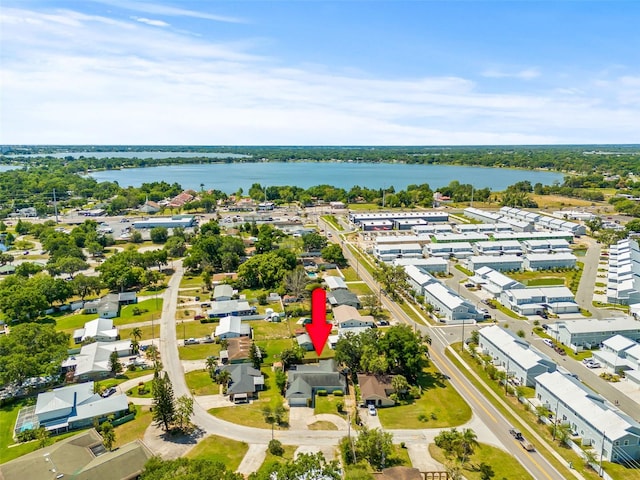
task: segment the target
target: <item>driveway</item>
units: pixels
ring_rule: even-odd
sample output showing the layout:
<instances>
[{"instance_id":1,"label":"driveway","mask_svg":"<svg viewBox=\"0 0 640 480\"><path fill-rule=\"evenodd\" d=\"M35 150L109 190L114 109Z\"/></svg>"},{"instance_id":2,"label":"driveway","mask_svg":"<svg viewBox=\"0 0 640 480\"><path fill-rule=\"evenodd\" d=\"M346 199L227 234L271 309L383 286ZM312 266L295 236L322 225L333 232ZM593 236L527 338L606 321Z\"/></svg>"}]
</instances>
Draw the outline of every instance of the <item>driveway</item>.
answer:
<instances>
[{"instance_id":1,"label":"driveway","mask_svg":"<svg viewBox=\"0 0 640 480\"><path fill-rule=\"evenodd\" d=\"M289 420L290 430L308 430L308 426L310 423L314 423L314 411L312 408L304 407L294 407L289 409Z\"/></svg>"}]
</instances>

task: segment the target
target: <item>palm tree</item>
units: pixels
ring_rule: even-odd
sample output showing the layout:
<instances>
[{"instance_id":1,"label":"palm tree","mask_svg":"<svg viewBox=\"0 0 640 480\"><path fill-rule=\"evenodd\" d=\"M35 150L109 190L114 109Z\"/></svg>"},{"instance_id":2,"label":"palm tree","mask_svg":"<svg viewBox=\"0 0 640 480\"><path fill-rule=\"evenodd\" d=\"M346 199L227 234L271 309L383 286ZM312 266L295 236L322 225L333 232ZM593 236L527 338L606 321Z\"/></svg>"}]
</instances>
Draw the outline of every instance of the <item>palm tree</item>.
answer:
<instances>
[{"instance_id":1,"label":"palm tree","mask_svg":"<svg viewBox=\"0 0 640 480\"><path fill-rule=\"evenodd\" d=\"M218 374L216 379L217 383L226 387L231 379L231 375L229 371L227 370L223 370L218 373Z\"/></svg>"},{"instance_id":2,"label":"palm tree","mask_svg":"<svg viewBox=\"0 0 640 480\"><path fill-rule=\"evenodd\" d=\"M131 341L131 351L132 355L138 355L140 349L140 345L138 340L135 338L134 337Z\"/></svg>"},{"instance_id":3,"label":"palm tree","mask_svg":"<svg viewBox=\"0 0 640 480\"><path fill-rule=\"evenodd\" d=\"M477 440L477 436L472 429L467 428L463 430L459 438L460 444L461 462L462 460L463 466L467 462L470 456L472 456L475 450L479 445Z\"/></svg>"},{"instance_id":4,"label":"palm tree","mask_svg":"<svg viewBox=\"0 0 640 480\"><path fill-rule=\"evenodd\" d=\"M217 361L215 357L214 356L211 356L207 357L206 362L207 369L211 378L214 379L215 373L215 369L217 365Z\"/></svg>"}]
</instances>

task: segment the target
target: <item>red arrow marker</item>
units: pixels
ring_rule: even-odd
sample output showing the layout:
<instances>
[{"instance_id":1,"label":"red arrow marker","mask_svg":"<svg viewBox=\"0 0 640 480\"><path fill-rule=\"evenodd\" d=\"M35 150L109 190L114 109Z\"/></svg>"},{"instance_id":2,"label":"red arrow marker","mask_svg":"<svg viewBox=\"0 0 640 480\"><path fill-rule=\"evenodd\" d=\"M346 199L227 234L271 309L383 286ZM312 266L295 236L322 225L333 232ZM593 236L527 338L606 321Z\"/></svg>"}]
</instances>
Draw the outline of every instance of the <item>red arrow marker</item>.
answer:
<instances>
[{"instance_id":1,"label":"red arrow marker","mask_svg":"<svg viewBox=\"0 0 640 480\"><path fill-rule=\"evenodd\" d=\"M312 293L311 298L311 316L312 320L310 324L306 324L305 327L310 337L317 355L320 356L325 345L332 328L331 324L326 323L326 291L320 288L316 288Z\"/></svg>"}]
</instances>

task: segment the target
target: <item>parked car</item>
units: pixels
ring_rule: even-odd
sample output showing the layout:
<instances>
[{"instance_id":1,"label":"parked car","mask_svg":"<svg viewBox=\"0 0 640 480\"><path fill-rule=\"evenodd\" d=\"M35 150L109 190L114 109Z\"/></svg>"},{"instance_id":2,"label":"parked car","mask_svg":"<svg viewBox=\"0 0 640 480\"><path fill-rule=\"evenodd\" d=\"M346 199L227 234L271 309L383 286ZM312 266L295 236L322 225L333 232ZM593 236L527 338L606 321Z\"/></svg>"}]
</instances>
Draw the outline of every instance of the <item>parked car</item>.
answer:
<instances>
[{"instance_id":1,"label":"parked car","mask_svg":"<svg viewBox=\"0 0 640 480\"><path fill-rule=\"evenodd\" d=\"M214 341L214 340L210 335L206 335L203 339L203 343L213 343Z\"/></svg>"},{"instance_id":2,"label":"parked car","mask_svg":"<svg viewBox=\"0 0 640 480\"><path fill-rule=\"evenodd\" d=\"M110 396L117 392L115 387L111 387L107 389L102 393L102 397L105 398Z\"/></svg>"},{"instance_id":3,"label":"parked car","mask_svg":"<svg viewBox=\"0 0 640 480\"><path fill-rule=\"evenodd\" d=\"M203 315L198 314L194 316L194 320L201 320L207 318Z\"/></svg>"},{"instance_id":4,"label":"parked car","mask_svg":"<svg viewBox=\"0 0 640 480\"><path fill-rule=\"evenodd\" d=\"M555 346L554 345L552 340L547 338L546 338L542 340L544 341L543 342L547 345L551 347Z\"/></svg>"},{"instance_id":5,"label":"parked car","mask_svg":"<svg viewBox=\"0 0 640 480\"><path fill-rule=\"evenodd\" d=\"M512 429L509 429L509 433L513 436L518 440L522 439L523 437L520 431L514 428L510 428Z\"/></svg>"},{"instance_id":6,"label":"parked car","mask_svg":"<svg viewBox=\"0 0 640 480\"><path fill-rule=\"evenodd\" d=\"M475 285L472 283L466 283L465 282L464 287L469 288L473 288Z\"/></svg>"},{"instance_id":7,"label":"parked car","mask_svg":"<svg viewBox=\"0 0 640 480\"><path fill-rule=\"evenodd\" d=\"M377 411L375 406L373 405L368 405L368 409L369 415L374 416L378 415L377 414Z\"/></svg>"},{"instance_id":8,"label":"parked car","mask_svg":"<svg viewBox=\"0 0 640 480\"><path fill-rule=\"evenodd\" d=\"M586 366L591 369L596 368L600 368L601 366L601 364L600 363L596 361L594 361L587 363Z\"/></svg>"},{"instance_id":9,"label":"parked car","mask_svg":"<svg viewBox=\"0 0 640 480\"><path fill-rule=\"evenodd\" d=\"M197 339L192 337L193 338L186 339L184 342L185 345L189 345L198 344L199 342Z\"/></svg>"}]
</instances>

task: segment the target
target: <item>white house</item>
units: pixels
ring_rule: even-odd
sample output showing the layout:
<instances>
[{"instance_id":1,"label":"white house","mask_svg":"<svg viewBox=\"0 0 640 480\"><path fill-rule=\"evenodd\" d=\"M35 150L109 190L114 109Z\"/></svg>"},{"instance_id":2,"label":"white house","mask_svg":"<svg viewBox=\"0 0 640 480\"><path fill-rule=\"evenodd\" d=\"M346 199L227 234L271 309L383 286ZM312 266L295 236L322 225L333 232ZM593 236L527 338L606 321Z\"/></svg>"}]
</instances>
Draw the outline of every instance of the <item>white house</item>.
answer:
<instances>
[{"instance_id":1,"label":"white house","mask_svg":"<svg viewBox=\"0 0 640 480\"><path fill-rule=\"evenodd\" d=\"M515 312L521 315L530 315L539 314L546 310L555 314L566 313L576 313L580 311L578 304L575 302L573 293L566 287L562 286L554 287L525 288L508 290L501 293L500 298L501 303Z\"/></svg>"},{"instance_id":2,"label":"white house","mask_svg":"<svg viewBox=\"0 0 640 480\"><path fill-rule=\"evenodd\" d=\"M523 289L526 287L521 283L512 279L500 272L489 267L482 267L474 271L475 272L474 276L469 278L469 281L479 286L484 290L489 293L495 298L498 298L505 291L515 289Z\"/></svg>"},{"instance_id":3,"label":"white house","mask_svg":"<svg viewBox=\"0 0 640 480\"><path fill-rule=\"evenodd\" d=\"M222 318L228 316L246 316L255 314L257 308L249 306L248 302L244 300L222 300L218 301L212 301L211 308L207 313L210 318Z\"/></svg>"},{"instance_id":4,"label":"white house","mask_svg":"<svg viewBox=\"0 0 640 480\"><path fill-rule=\"evenodd\" d=\"M330 291L341 289L346 290L348 289L347 285L344 280L344 279L338 276L332 276L326 275L323 279Z\"/></svg>"},{"instance_id":5,"label":"white house","mask_svg":"<svg viewBox=\"0 0 640 480\"><path fill-rule=\"evenodd\" d=\"M423 253L431 257L440 257L447 258L451 257L462 258L466 258L473 255L473 248L469 242L454 242L450 243L447 242L443 243L433 243L427 244L424 248Z\"/></svg>"},{"instance_id":6,"label":"white house","mask_svg":"<svg viewBox=\"0 0 640 480\"><path fill-rule=\"evenodd\" d=\"M392 263L395 266L401 266L405 267L410 265L414 265L420 269L429 273L436 273L440 272L444 273L448 272L448 263L446 259L438 257L432 257L428 258L413 259L403 258L394 259Z\"/></svg>"},{"instance_id":7,"label":"white house","mask_svg":"<svg viewBox=\"0 0 640 480\"><path fill-rule=\"evenodd\" d=\"M73 376L76 381L83 381L106 378L111 374L110 356L115 351L119 358L132 356L131 340L120 340L122 341L104 342L96 342L82 346L80 352L70 357L62 363L62 368L66 371L74 371Z\"/></svg>"},{"instance_id":8,"label":"white house","mask_svg":"<svg viewBox=\"0 0 640 480\"><path fill-rule=\"evenodd\" d=\"M484 314L478 311L476 307L469 301L460 296L441 283L436 281L428 284L423 287L425 302L431 304L437 312L441 320L448 323L455 322L482 320L484 319Z\"/></svg>"},{"instance_id":9,"label":"white house","mask_svg":"<svg viewBox=\"0 0 640 480\"><path fill-rule=\"evenodd\" d=\"M609 251L609 257L607 275L607 301L610 303L627 304L634 304L640 302L640 249L637 240L629 239L619 241L616 245L612 245Z\"/></svg>"},{"instance_id":10,"label":"white house","mask_svg":"<svg viewBox=\"0 0 640 480\"><path fill-rule=\"evenodd\" d=\"M506 241L490 241L478 242L473 245L474 251L477 255L517 255L522 254L523 248L520 242L513 240L508 240Z\"/></svg>"},{"instance_id":11,"label":"white house","mask_svg":"<svg viewBox=\"0 0 640 480\"><path fill-rule=\"evenodd\" d=\"M332 313L333 311L334 320L338 325L342 329L349 327L363 327L372 328L375 324L373 317L369 316L364 316L359 313L358 310L351 306L347 305L343 305L333 308Z\"/></svg>"},{"instance_id":12,"label":"white house","mask_svg":"<svg viewBox=\"0 0 640 480\"><path fill-rule=\"evenodd\" d=\"M567 320L556 323L557 335L556 340L563 344L578 350L584 348L591 348L596 347L606 340L618 334L635 341L640 340L640 322L631 317L620 317L600 320L594 318L590 318L578 320Z\"/></svg>"},{"instance_id":13,"label":"white house","mask_svg":"<svg viewBox=\"0 0 640 480\"><path fill-rule=\"evenodd\" d=\"M640 344L628 338L621 335L616 335L602 342L601 350L594 350L592 356L603 366L614 372L636 370L636 374L626 378L637 380L640 357Z\"/></svg>"},{"instance_id":14,"label":"white house","mask_svg":"<svg viewBox=\"0 0 640 480\"><path fill-rule=\"evenodd\" d=\"M216 301L226 301L231 300L234 294L233 287L227 284L218 284L214 288L212 299Z\"/></svg>"},{"instance_id":15,"label":"white house","mask_svg":"<svg viewBox=\"0 0 640 480\"><path fill-rule=\"evenodd\" d=\"M75 343L81 343L92 338L93 341L106 342L116 341L118 338L118 332L117 328L114 328L112 319L102 318L98 318L85 323L83 328L75 330L73 336Z\"/></svg>"},{"instance_id":16,"label":"white house","mask_svg":"<svg viewBox=\"0 0 640 480\"><path fill-rule=\"evenodd\" d=\"M571 253L557 253L553 254L541 253L531 253L525 255L523 265L526 270L543 270L555 268L575 268L576 266L577 258Z\"/></svg>"},{"instance_id":17,"label":"white house","mask_svg":"<svg viewBox=\"0 0 640 480\"><path fill-rule=\"evenodd\" d=\"M500 368L504 368L508 378L518 385L535 386L535 377L542 373L556 371L556 364L551 359L531 346L528 342L518 337L510 331L495 325L479 329L479 347L483 354L491 356L493 364Z\"/></svg>"},{"instance_id":18,"label":"white house","mask_svg":"<svg viewBox=\"0 0 640 480\"><path fill-rule=\"evenodd\" d=\"M38 395L34 413L38 423L33 428L43 427L47 430L57 433L74 429L91 426L96 418L104 420L112 414L117 418L128 413L128 401L125 395L117 394L104 398L94 392L94 382L87 382L56 389Z\"/></svg>"},{"instance_id":19,"label":"white house","mask_svg":"<svg viewBox=\"0 0 640 480\"><path fill-rule=\"evenodd\" d=\"M599 395L581 383L574 377L556 371L542 374L536 377L536 398L544 406L552 412L558 423L567 424L571 427L571 431L582 439L582 445L589 446L606 461L625 463L631 460L636 461L640 460L640 424L619 410L611 408L605 398Z\"/></svg>"},{"instance_id":20,"label":"white house","mask_svg":"<svg viewBox=\"0 0 640 480\"><path fill-rule=\"evenodd\" d=\"M220 319L220 324L215 329L214 336L221 339L232 338L251 335L251 328L249 324L243 323L241 318L237 316L228 316Z\"/></svg>"},{"instance_id":21,"label":"white house","mask_svg":"<svg viewBox=\"0 0 640 480\"><path fill-rule=\"evenodd\" d=\"M489 267L495 270L502 271L518 271L522 269L523 261L523 257L516 255L475 255L467 257L466 261L466 265L468 269L474 271L484 267Z\"/></svg>"}]
</instances>

